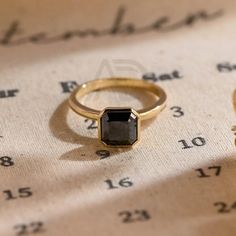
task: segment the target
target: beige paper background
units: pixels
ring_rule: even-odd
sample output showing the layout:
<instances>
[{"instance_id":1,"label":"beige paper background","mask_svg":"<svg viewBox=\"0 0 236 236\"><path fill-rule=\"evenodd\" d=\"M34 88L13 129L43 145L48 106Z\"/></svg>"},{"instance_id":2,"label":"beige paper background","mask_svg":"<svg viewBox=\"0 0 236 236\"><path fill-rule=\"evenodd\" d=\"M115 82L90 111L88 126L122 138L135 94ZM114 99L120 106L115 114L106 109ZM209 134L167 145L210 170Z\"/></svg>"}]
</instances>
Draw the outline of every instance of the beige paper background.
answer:
<instances>
[{"instance_id":1,"label":"beige paper background","mask_svg":"<svg viewBox=\"0 0 236 236\"><path fill-rule=\"evenodd\" d=\"M201 9L212 11L223 9L225 15L213 21L196 23L193 27L186 27L174 32L164 33L151 32L146 34L126 37L119 36L112 38L108 36L97 39L79 39L47 45L35 45L29 44L12 47L0 47L0 90L19 88L20 92L15 98L0 99L0 136L0 155L12 157L15 162L15 166L6 168L0 166L0 235L7 236L16 235L15 225L39 221L43 221L45 231L40 234L47 236L56 235L160 235L165 236L234 235L236 231L234 210L226 214L218 214L214 202L222 201L230 205L236 200L236 193L235 175L236 171L234 137L231 127L235 124L235 112L233 108L232 96L236 86L236 72L220 73L216 70L216 64L224 61L235 62L236 41L235 18L236 5L234 1L144 1L40 1L28 1L9 1L0 3L0 26L3 30L13 19L20 19L23 30L32 33L44 30L51 32L62 32L66 29L85 28L89 26L101 28L111 23L118 6L125 5L128 10L125 20L134 22L138 25L145 25L164 14L170 16L173 21L181 19L189 13ZM143 124L140 143L131 150L110 150L111 156L100 161L95 150L104 149L97 141L97 130L88 130L83 118L68 110L66 102L69 94L63 93L59 82L75 80L80 83L93 79L98 75L109 76L107 69L101 70L103 63L108 63L112 73L118 76L132 76L141 77L143 71L124 70L116 69L117 61L135 61L148 71L154 72L158 75L178 70L184 75L183 79L160 82L168 96L168 106L157 119L153 119ZM93 107L100 108L111 105L124 105L138 108L149 103L149 99L144 93L113 90L105 92L97 92L87 97L84 102ZM151 214L151 220L124 224L118 213L125 210L133 211L137 209L145 209ZM32 187L33 197L6 201L2 191L9 189L15 192L22 187ZM206 168L212 165L222 165L221 176L208 178L198 178L194 168ZM198 136L204 137L207 142L206 146L182 150L178 139L190 140ZM134 184L131 188L123 188L108 190L104 180L111 179L115 182L128 176ZM181 106L186 114L180 118L174 118L171 106Z\"/></svg>"}]
</instances>

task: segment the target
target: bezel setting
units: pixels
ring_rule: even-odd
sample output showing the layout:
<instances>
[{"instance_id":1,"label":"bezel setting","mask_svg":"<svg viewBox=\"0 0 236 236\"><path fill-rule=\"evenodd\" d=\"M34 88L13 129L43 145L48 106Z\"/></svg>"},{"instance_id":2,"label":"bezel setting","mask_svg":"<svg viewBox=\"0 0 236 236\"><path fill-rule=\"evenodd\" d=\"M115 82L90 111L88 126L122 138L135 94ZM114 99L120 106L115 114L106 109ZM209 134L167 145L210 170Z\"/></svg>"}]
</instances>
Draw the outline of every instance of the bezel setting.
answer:
<instances>
[{"instance_id":1,"label":"bezel setting","mask_svg":"<svg viewBox=\"0 0 236 236\"><path fill-rule=\"evenodd\" d=\"M137 111L132 108L128 107L107 107L101 111L99 116L98 123L98 137L100 141L106 146L111 147L131 147L136 144L140 141L140 123L141 119Z\"/></svg>"}]
</instances>

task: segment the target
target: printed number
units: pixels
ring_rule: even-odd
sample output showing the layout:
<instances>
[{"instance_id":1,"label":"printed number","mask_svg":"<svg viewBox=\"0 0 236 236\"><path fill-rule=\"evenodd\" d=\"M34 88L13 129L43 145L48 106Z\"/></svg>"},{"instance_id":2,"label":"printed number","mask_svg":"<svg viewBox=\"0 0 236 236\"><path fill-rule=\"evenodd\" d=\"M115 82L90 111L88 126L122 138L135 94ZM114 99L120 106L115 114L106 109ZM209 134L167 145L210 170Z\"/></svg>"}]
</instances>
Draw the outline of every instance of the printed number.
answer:
<instances>
[{"instance_id":1,"label":"printed number","mask_svg":"<svg viewBox=\"0 0 236 236\"><path fill-rule=\"evenodd\" d=\"M23 188L19 188L17 192L17 194L15 194L10 190L4 190L3 193L5 194L6 198L5 200L11 200L19 198L26 198L32 196L33 193L32 192L30 187L27 187Z\"/></svg>"},{"instance_id":2,"label":"printed number","mask_svg":"<svg viewBox=\"0 0 236 236\"><path fill-rule=\"evenodd\" d=\"M6 156L2 156L1 158L0 156L0 165L4 166L5 167L13 166L14 164L14 162L13 162L11 157Z\"/></svg>"},{"instance_id":3,"label":"printed number","mask_svg":"<svg viewBox=\"0 0 236 236\"><path fill-rule=\"evenodd\" d=\"M217 202L213 204L215 205L214 206L218 207L218 213L230 213L231 211L236 209L236 202L232 203L234 204L229 205L223 202Z\"/></svg>"},{"instance_id":4,"label":"printed number","mask_svg":"<svg viewBox=\"0 0 236 236\"><path fill-rule=\"evenodd\" d=\"M139 221L146 221L150 219L151 218L149 213L145 210L134 210L133 212L127 211L125 211L119 212L119 216L123 217L122 218L122 222L125 223L131 223Z\"/></svg>"},{"instance_id":5,"label":"printed number","mask_svg":"<svg viewBox=\"0 0 236 236\"><path fill-rule=\"evenodd\" d=\"M207 174L206 171L205 171L201 168L195 169L196 173L197 171L199 175L197 176L201 178L207 177L211 177L213 175L211 174ZM208 172L211 170L214 170L214 176L219 176L221 172L221 166L211 166L206 169L210 170Z\"/></svg>"},{"instance_id":6,"label":"printed number","mask_svg":"<svg viewBox=\"0 0 236 236\"><path fill-rule=\"evenodd\" d=\"M18 236L23 235L27 235L31 234L40 233L44 231L43 226L43 222L39 222L41 221L37 222L32 222L28 224L23 224L15 225L14 228L16 231L16 235Z\"/></svg>"},{"instance_id":7,"label":"printed number","mask_svg":"<svg viewBox=\"0 0 236 236\"><path fill-rule=\"evenodd\" d=\"M108 179L103 182L106 182L108 186L108 189L115 189L121 187L125 187L125 188L133 186L133 184L129 179L129 177L127 177L122 179L117 183L119 184L114 185L116 184L113 184L112 180Z\"/></svg>"},{"instance_id":8,"label":"printed number","mask_svg":"<svg viewBox=\"0 0 236 236\"><path fill-rule=\"evenodd\" d=\"M174 111L173 117L179 118L180 117L184 116L184 112L181 107L177 106L172 106L174 107L169 108Z\"/></svg>"},{"instance_id":9,"label":"printed number","mask_svg":"<svg viewBox=\"0 0 236 236\"><path fill-rule=\"evenodd\" d=\"M104 159L110 156L110 152L107 150L97 150L96 153L100 158L100 159Z\"/></svg>"},{"instance_id":10,"label":"printed number","mask_svg":"<svg viewBox=\"0 0 236 236\"><path fill-rule=\"evenodd\" d=\"M204 146L206 144L206 140L202 137L197 137L193 139L192 138L191 144L192 142L192 145L188 144L186 140L179 140L178 142L182 143L183 145L182 149L186 149L193 148L195 146L199 146L197 147L202 146Z\"/></svg>"},{"instance_id":11,"label":"printed number","mask_svg":"<svg viewBox=\"0 0 236 236\"><path fill-rule=\"evenodd\" d=\"M85 119L85 122L89 122L87 121L91 122L87 127L87 129L97 129L98 127L96 125L96 121L94 120L89 119Z\"/></svg>"}]
</instances>

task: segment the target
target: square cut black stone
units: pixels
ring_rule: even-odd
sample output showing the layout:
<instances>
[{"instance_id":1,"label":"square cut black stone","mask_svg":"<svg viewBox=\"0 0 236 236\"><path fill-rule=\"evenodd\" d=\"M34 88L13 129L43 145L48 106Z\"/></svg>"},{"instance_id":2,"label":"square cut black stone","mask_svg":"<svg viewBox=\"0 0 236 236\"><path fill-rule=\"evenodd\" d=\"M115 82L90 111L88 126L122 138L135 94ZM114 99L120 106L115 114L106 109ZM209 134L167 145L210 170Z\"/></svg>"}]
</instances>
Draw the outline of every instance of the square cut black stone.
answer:
<instances>
[{"instance_id":1,"label":"square cut black stone","mask_svg":"<svg viewBox=\"0 0 236 236\"><path fill-rule=\"evenodd\" d=\"M127 108L118 109L120 108L118 108L114 109L110 108L105 110L101 118L101 140L108 145L131 145L137 141L138 135L138 117L133 113L131 109Z\"/></svg>"}]
</instances>

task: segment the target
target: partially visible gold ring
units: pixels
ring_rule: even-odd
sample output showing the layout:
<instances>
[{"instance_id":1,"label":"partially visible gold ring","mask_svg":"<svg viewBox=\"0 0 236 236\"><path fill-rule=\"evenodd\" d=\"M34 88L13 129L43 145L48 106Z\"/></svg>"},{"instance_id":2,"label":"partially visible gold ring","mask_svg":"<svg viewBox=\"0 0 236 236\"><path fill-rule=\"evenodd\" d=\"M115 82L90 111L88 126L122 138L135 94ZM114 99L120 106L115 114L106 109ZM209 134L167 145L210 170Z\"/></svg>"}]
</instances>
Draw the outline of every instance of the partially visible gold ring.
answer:
<instances>
[{"instance_id":1,"label":"partially visible gold ring","mask_svg":"<svg viewBox=\"0 0 236 236\"><path fill-rule=\"evenodd\" d=\"M112 78L92 80L88 82L84 83L80 85L74 90L70 96L69 100L69 104L72 110L78 114L91 119L98 121L98 132L99 140L104 144L108 146L117 147L129 147L136 143L140 140L140 130L141 120L145 120L155 116L159 113L165 108L166 104L166 99L167 97L165 92L162 88L151 82L146 81L138 79L128 78ZM136 111L130 107L107 107L101 111L90 108L80 103L78 99L93 91L112 87L126 87L139 88L144 89L154 94L158 97L157 101L153 104L145 108Z\"/></svg>"}]
</instances>

